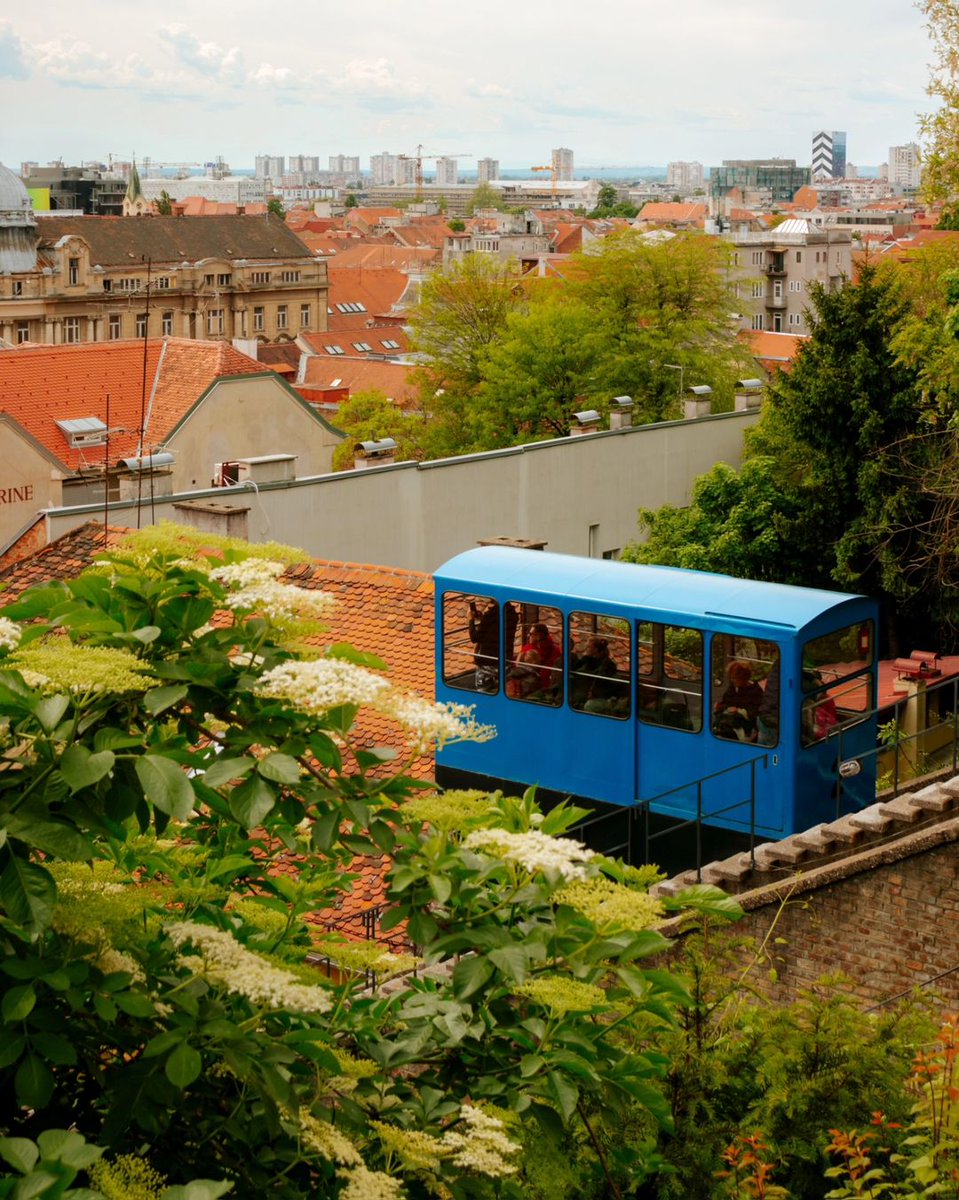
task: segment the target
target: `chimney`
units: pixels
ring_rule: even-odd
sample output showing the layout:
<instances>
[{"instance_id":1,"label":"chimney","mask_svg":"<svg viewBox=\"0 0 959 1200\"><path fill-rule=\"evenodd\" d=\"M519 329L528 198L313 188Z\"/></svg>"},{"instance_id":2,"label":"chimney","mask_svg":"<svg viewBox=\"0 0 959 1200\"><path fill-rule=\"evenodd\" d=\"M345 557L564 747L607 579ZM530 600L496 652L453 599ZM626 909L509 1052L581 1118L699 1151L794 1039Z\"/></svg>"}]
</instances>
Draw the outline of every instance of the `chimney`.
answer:
<instances>
[{"instance_id":1,"label":"chimney","mask_svg":"<svg viewBox=\"0 0 959 1200\"><path fill-rule=\"evenodd\" d=\"M684 401L684 419L689 420L710 415L712 410L712 388L708 385L694 385L687 388L687 397Z\"/></svg>"},{"instance_id":2,"label":"chimney","mask_svg":"<svg viewBox=\"0 0 959 1200\"><path fill-rule=\"evenodd\" d=\"M373 440L356 443L354 449L354 469L363 470L386 466L394 464L397 442L392 438L385 438L378 441Z\"/></svg>"},{"instance_id":3,"label":"chimney","mask_svg":"<svg viewBox=\"0 0 959 1200\"><path fill-rule=\"evenodd\" d=\"M737 380L735 396L735 411L739 412L748 411L754 411L760 408L762 400L762 395L765 385L764 380L757 378Z\"/></svg>"},{"instance_id":4,"label":"chimney","mask_svg":"<svg viewBox=\"0 0 959 1200\"><path fill-rule=\"evenodd\" d=\"M176 522L203 532L248 540L248 520L249 506L235 507L225 504L206 501L183 501L173 505Z\"/></svg>"},{"instance_id":5,"label":"chimney","mask_svg":"<svg viewBox=\"0 0 959 1200\"><path fill-rule=\"evenodd\" d=\"M610 411L610 430L618 430L632 427L632 415L633 401L630 395L622 395L613 398Z\"/></svg>"},{"instance_id":6,"label":"chimney","mask_svg":"<svg viewBox=\"0 0 959 1200\"><path fill-rule=\"evenodd\" d=\"M256 484L296 479L295 467L296 455L285 453L250 457L237 460L237 484L248 482Z\"/></svg>"},{"instance_id":7,"label":"chimney","mask_svg":"<svg viewBox=\"0 0 959 1200\"><path fill-rule=\"evenodd\" d=\"M585 410L573 414L574 421L571 425L570 432L570 437L581 436L599 431L600 417L599 411L593 410Z\"/></svg>"}]
</instances>

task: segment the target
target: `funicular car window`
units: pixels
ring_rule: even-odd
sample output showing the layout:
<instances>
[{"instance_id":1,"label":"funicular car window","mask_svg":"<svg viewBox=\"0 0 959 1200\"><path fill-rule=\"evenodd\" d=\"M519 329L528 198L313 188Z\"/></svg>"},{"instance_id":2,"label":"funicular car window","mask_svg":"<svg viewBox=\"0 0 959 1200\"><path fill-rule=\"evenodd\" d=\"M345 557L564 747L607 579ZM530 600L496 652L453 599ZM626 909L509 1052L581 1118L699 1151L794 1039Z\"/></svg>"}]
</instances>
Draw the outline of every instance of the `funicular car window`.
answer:
<instances>
[{"instance_id":1,"label":"funicular car window","mask_svg":"<svg viewBox=\"0 0 959 1200\"><path fill-rule=\"evenodd\" d=\"M833 730L862 719L871 709L873 696L874 630L872 621L863 621L807 642L802 648L802 687L804 698L801 710L801 741L803 746L810 746L827 738Z\"/></svg>"},{"instance_id":2,"label":"funicular car window","mask_svg":"<svg viewBox=\"0 0 959 1200\"><path fill-rule=\"evenodd\" d=\"M512 699L553 706L561 705L563 697L563 669L562 656L563 622L560 610L549 606L520 602L509 602L505 607L508 613L512 609L512 618L507 617L507 624L513 623L513 630L507 629L504 660L506 667L505 692Z\"/></svg>"},{"instance_id":3,"label":"funicular car window","mask_svg":"<svg viewBox=\"0 0 959 1200\"><path fill-rule=\"evenodd\" d=\"M781 656L777 645L769 641L720 632L713 635L711 646L712 733L722 740L747 742L765 746L776 746L779 740L781 720L780 686Z\"/></svg>"},{"instance_id":4,"label":"funicular car window","mask_svg":"<svg viewBox=\"0 0 959 1200\"><path fill-rule=\"evenodd\" d=\"M631 641L629 622L625 619L596 613L572 612L569 618L569 704L576 711L625 719L630 713Z\"/></svg>"},{"instance_id":5,"label":"funicular car window","mask_svg":"<svg viewBox=\"0 0 959 1200\"><path fill-rule=\"evenodd\" d=\"M637 658L639 681L637 715L643 723L660 725L697 733L702 729L703 637L701 631L684 627L639 621L637 628Z\"/></svg>"},{"instance_id":6,"label":"funicular car window","mask_svg":"<svg viewBox=\"0 0 959 1200\"><path fill-rule=\"evenodd\" d=\"M495 693L499 690L500 652L500 606L494 599L480 595L446 591L443 597L443 681L449 686L475 692Z\"/></svg>"}]
</instances>

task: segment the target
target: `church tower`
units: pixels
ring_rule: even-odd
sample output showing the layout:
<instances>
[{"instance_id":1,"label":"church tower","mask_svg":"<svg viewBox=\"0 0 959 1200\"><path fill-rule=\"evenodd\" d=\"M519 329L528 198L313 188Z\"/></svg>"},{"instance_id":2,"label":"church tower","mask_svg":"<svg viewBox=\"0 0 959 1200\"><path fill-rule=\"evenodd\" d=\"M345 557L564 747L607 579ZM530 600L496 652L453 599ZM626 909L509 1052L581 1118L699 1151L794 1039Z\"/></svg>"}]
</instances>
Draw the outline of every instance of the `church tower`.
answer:
<instances>
[{"instance_id":1,"label":"church tower","mask_svg":"<svg viewBox=\"0 0 959 1200\"><path fill-rule=\"evenodd\" d=\"M128 185L123 202L123 216L142 216L153 212L153 207L143 194L138 171L134 160L131 167Z\"/></svg>"}]
</instances>

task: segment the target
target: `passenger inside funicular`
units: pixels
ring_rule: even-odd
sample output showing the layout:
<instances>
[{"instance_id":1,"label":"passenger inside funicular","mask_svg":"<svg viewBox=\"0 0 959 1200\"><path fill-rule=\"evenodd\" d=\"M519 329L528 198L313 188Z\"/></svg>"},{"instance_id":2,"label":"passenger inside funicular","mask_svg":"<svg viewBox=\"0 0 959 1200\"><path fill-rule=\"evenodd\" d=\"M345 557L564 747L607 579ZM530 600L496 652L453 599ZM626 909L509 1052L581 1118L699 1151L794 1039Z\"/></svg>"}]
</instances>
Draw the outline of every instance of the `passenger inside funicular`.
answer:
<instances>
[{"instance_id":1,"label":"passenger inside funicular","mask_svg":"<svg viewBox=\"0 0 959 1200\"><path fill-rule=\"evenodd\" d=\"M779 741L780 719L780 651L775 643L731 634L715 633L712 642L712 682L714 701L713 705L712 732L720 740L746 742L772 747Z\"/></svg>"}]
</instances>

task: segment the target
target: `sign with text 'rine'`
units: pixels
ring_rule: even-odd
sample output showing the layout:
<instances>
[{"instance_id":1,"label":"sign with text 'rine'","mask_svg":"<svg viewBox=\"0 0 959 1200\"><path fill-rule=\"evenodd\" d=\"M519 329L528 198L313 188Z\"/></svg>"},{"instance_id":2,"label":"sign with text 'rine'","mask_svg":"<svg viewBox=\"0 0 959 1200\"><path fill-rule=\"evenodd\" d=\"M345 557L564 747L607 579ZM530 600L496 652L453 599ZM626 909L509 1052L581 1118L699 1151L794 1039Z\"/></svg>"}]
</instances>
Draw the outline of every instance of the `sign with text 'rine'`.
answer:
<instances>
[{"instance_id":1,"label":"sign with text 'rine'","mask_svg":"<svg viewBox=\"0 0 959 1200\"><path fill-rule=\"evenodd\" d=\"M7 504L12 504L34 500L34 488L32 484L26 484L21 486L5 487L0 487L0 505Z\"/></svg>"}]
</instances>

